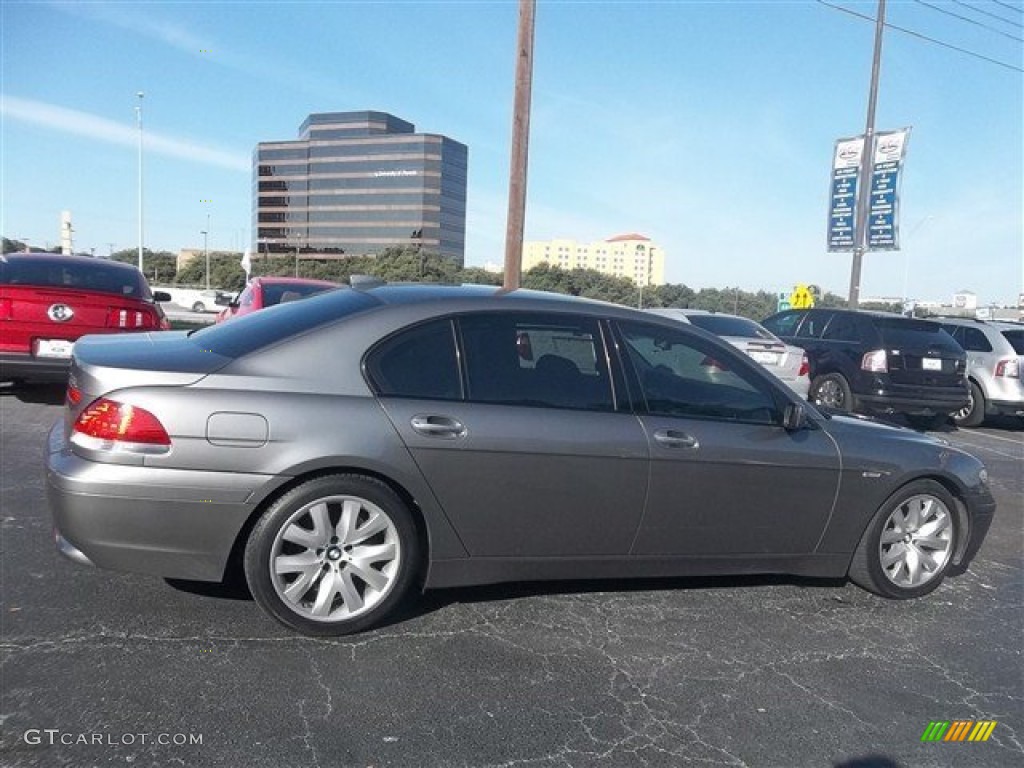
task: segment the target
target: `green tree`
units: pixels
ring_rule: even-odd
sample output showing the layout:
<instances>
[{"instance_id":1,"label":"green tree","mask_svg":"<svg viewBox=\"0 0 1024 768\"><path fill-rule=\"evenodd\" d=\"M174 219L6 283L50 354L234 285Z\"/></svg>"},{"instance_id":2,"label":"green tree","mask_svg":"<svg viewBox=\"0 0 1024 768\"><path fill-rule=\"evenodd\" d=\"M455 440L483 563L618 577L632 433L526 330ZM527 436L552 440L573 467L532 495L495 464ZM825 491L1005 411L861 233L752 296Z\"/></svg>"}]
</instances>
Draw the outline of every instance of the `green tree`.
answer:
<instances>
[{"instance_id":1,"label":"green tree","mask_svg":"<svg viewBox=\"0 0 1024 768\"><path fill-rule=\"evenodd\" d=\"M165 284L174 282L177 270L177 256L169 251L154 251L143 248L143 272L148 280L153 283ZM110 259L116 261L133 265L138 265L138 249L122 249L111 254Z\"/></svg>"}]
</instances>

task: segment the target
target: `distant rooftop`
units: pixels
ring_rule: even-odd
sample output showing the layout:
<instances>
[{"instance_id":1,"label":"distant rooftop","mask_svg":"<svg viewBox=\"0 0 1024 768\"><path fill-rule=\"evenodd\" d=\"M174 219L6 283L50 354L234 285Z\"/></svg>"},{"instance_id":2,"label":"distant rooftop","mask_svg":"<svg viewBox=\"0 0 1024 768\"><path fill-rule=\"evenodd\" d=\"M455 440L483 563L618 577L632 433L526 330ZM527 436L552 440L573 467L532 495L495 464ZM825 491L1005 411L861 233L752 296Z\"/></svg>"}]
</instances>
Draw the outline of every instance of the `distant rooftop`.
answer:
<instances>
[{"instance_id":1,"label":"distant rooftop","mask_svg":"<svg viewBox=\"0 0 1024 768\"><path fill-rule=\"evenodd\" d=\"M636 233L632 233L615 236L610 238L605 242L643 241L650 241L650 238L644 236Z\"/></svg>"}]
</instances>

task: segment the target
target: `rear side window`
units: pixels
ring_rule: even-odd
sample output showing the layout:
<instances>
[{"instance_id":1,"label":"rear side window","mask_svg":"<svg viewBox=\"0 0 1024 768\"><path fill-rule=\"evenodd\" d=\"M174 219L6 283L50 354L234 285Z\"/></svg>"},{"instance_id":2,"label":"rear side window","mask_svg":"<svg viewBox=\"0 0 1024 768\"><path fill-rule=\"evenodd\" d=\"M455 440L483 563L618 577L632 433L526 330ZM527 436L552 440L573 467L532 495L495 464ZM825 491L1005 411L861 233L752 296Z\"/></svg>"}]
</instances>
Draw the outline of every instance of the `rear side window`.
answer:
<instances>
[{"instance_id":1,"label":"rear side window","mask_svg":"<svg viewBox=\"0 0 1024 768\"><path fill-rule=\"evenodd\" d=\"M542 406L582 410L613 411L614 406L600 326L596 319L576 316L497 313L461 316L458 323L464 349L467 378L467 398L472 402Z\"/></svg>"},{"instance_id":2,"label":"rear side window","mask_svg":"<svg viewBox=\"0 0 1024 768\"><path fill-rule=\"evenodd\" d=\"M366 371L377 394L381 396L405 397L425 399L458 400L461 396L455 338L451 320L443 319L402 331L381 343L367 356Z\"/></svg>"},{"instance_id":3,"label":"rear side window","mask_svg":"<svg viewBox=\"0 0 1024 768\"><path fill-rule=\"evenodd\" d=\"M192 332L189 337L192 342L213 353L233 358L241 356L318 327L379 305L380 301L362 292L350 289L339 289L299 302L289 303L267 310L239 316L226 323L217 324Z\"/></svg>"},{"instance_id":4,"label":"rear side window","mask_svg":"<svg viewBox=\"0 0 1024 768\"><path fill-rule=\"evenodd\" d=\"M692 324L719 336L774 340L772 334L755 322L742 317L715 315L690 315L689 319Z\"/></svg>"},{"instance_id":5,"label":"rear side window","mask_svg":"<svg viewBox=\"0 0 1024 768\"><path fill-rule=\"evenodd\" d=\"M823 332L825 328L832 316L830 313L810 312L796 334L798 338L821 338Z\"/></svg>"},{"instance_id":6,"label":"rear side window","mask_svg":"<svg viewBox=\"0 0 1024 768\"><path fill-rule=\"evenodd\" d=\"M823 333L822 338L835 341L854 342L860 341L857 322L854 318L848 315L840 314L835 314Z\"/></svg>"},{"instance_id":7,"label":"rear side window","mask_svg":"<svg viewBox=\"0 0 1024 768\"><path fill-rule=\"evenodd\" d=\"M1012 346L1015 352L1019 355L1024 355L1024 330L1004 330L1002 333Z\"/></svg>"},{"instance_id":8,"label":"rear side window","mask_svg":"<svg viewBox=\"0 0 1024 768\"><path fill-rule=\"evenodd\" d=\"M966 351L987 352L991 352L993 349L988 339L982 331L976 328L966 327L964 331L962 346Z\"/></svg>"},{"instance_id":9,"label":"rear side window","mask_svg":"<svg viewBox=\"0 0 1024 768\"><path fill-rule=\"evenodd\" d=\"M763 323L764 327L777 336L783 337L787 336L790 337L794 336L803 314L798 312L787 312L775 315L766 319Z\"/></svg>"},{"instance_id":10,"label":"rear side window","mask_svg":"<svg viewBox=\"0 0 1024 768\"><path fill-rule=\"evenodd\" d=\"M148 285L138 271L111 262L84 260L69 257L66 262L56 259L11 258L0 261L0 285L21 285L46 288L87 290L124 297L147 300L151 300L152 296Z\"/></svg>"}]
</instances>

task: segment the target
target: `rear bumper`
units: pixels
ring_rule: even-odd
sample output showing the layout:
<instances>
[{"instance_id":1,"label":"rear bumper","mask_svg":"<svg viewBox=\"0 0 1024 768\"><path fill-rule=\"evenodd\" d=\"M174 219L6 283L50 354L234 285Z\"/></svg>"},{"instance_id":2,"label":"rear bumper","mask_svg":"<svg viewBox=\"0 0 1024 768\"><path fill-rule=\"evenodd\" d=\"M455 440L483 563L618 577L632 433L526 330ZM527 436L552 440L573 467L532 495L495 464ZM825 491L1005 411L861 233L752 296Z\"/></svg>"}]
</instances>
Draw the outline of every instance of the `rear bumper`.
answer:
<instances>
[{"instance_id":1,"label":"rear bumper","mask_svg":"<svg viewBox=\"0 0 1024 768\"><path fill-rule=\"evenodd\" d=\"M222 580L234 542L256 506L251 500L268 479L261 475L178 470L100 463L80 458L65 447L63 422L58 422L50 432L46 463L46 491L54 523L54 536L58 551L78 563L114 570L149 574L172 578L214 581Z\"/></svg>"},{"instance_id":2,"label":"rear bumper","mask_svg":"<svg viewBox=\"0 0 1024 768\"><path fill-rule=\"evenodd\" d=\"M889 392L878 392L855 395L863 409L883 413L900 413L914 415L930 415L951 414L965 407L969 401L967 389L950 391L922 388L911 391Z\"/></svg>"},{"instance_id":3,"label":"rear bumper","mask_svg":"<svg viewBox=\"0 0 1024 768\"><path fill-rule=\"evenodd\" d=\"M1024 416L1024 401L1018 400L1012 401L990 400L986 412L993 415L1009 415Z\"/></svg>"},{"instance_id":4,"label":"rear bumper","mask_svg":"<svg viewBox=\"0 0 1024 768\"><path fill-rule=\"evenodd\" d=\"M6 353L0 355L0 380L16 380L60 381L66 380L71 363L70 358L41 358L26 354L14 354Z\"/></svg>"}]
</instances>

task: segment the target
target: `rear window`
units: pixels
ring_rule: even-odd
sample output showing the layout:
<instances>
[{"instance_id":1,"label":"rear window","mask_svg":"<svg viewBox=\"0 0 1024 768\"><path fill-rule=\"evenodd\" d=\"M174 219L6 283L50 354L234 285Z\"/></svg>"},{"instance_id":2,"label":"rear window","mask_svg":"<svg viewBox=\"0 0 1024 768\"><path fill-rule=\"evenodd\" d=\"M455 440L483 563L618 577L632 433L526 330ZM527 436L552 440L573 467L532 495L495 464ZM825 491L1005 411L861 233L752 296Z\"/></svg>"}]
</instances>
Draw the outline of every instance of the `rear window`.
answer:
<instances>
[{"instance_id":1,"label":"rear window","mask_svg":"<svg viewBox=\"0 0 1024 768\"><path fill-rule=\"evenodd\" d=\"M879 332L886 347L901 349L922 349L937 346L950 352L962 352L961 348L949 333L935 323L922 320L896 317L892 318L874 318L872 322Z\"/></svg>"},{"instance_id":2,"label":"rear window","mask_svg":"<svg viewBox=\"0 0 1024 768\"><path fill-rule=\"evenodd\" d=\"M306 297L333 289L338 286L315 284L289 283L285 284L277 283L263 283L263 306L267 307Z\"/></svg>"},{"instance_id":3,"label":"rear window","mask_svg":"<svg viewBox=\"0 0 1024 768\"><path fill-rule=\"evenodd\" d=\"M774 340L774 336L755 322L742 317L715 315L691 315L687 317L690 323L719 336L751 338Z\"/></svg>"},{"instance_id":4,"label":"rear window","mask_svg":"<svg viewBox=\"0 0 1024 768\"><path fill-rule=\"evenodd\" d=\"M216 354L236 358L320 326L379 305L380 301L360 291L345 288L335 290L301 301L283 303L276 307L234 318L226 322L207 327L191 333L189 338L204 349Z\"/></svg>"},{"instance_id":5,"label":"rear window","mask_svg":"<svg viewBox=\"0 0 1024 768\"><path fill-rule=\"evenodd\" d=\"M1015 352L1019 355L1024 355L1024 330L1003 330L1002 333L1012 346Z\"/></svg>"},{"instance_id":6,"label":"rear window","mask_svg":"<svg viewBox=\"0 0 1024 768\"><path fill-rule=\"evenodd\" d=\"M140 272L114 262L94 261L68 257L66 262L58 258L37 259L12 257L0 260L0 284L4 285L85 290L144 300L152 300L150 289Z\"/></svg>"}]
</instances>

